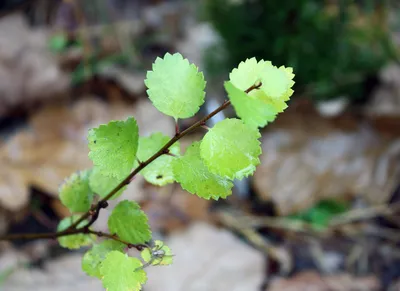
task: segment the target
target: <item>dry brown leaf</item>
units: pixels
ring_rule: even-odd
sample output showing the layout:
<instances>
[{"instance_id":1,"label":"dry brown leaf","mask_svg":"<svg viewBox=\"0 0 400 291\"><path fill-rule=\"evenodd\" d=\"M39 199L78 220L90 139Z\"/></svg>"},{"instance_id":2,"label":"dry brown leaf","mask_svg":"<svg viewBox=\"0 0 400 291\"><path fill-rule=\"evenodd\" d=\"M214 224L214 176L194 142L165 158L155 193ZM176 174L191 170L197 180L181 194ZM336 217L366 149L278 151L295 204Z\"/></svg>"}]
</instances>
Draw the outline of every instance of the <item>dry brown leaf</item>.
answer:
<instances>
[{"instance_id":1,"label":"dry brown leaf","mask_svg":"<svg viewBox=\"0 0 400 291\"><path fill-rule=\"evenodd\" d=\"M28 203L29 199L29 195L28 190L25 185L26 181L22 175L17 171L11 169L5 168L3 164L0 168L0 205L7 210L16 211L20 210L24 206Z\"/></svg>"},{"instance_id":2,"label":"dry brown leaf","mask_svg":"<svg viewBox=\"0 0 400 291\"><path fill-rule=\"evenodd\" d=\"M46 32L32 29L26 22L22 14L14 14L0 18L0 86L2 89L2 93L0 97L0 116L15 108L21 109L42 100L54 98L58 95L67 92L69 85L69 78L61 72L57 62L47 48L47 37Z\"/></svg>"},{"instance_id":3,"label":"dry brown leaf","mask_svg":"<svg viewBox=\"0 0 400 291\"><path fill-rule=\"evenodd\" d=\"M372 129L366 126L361 122L356 123L349 118L349 122L323 119L314 112L298 112L295 108L282 115L263 136L262 141L263 152L260 165L255 173L254 180L255 188L261 199L274 201L280 213L284 215L306 209L322 199L329 198L345 199L361 195L372 203L384 203L394 189L396 180L399 176L400 169L396 159L400 153L400 143L394 139L385 139L381 137Z\"/></svg>"},{"instance_id":4,"label":"dry brown leaf","mask_svg":"<svg viewBox=\"0 0 400 291\"><path fill-rule=\"evenodd\" d=\"M293 277L285 279L275 279L266 291L296 291L300 290L305 291L346 291L350 290L355 291L369 291L380 290L380 284L376 277L371 276L360 278L353 277L347 274L327 276L323 276L313 271L308 271L296 275Z\"/></svg>"}]
</instances>

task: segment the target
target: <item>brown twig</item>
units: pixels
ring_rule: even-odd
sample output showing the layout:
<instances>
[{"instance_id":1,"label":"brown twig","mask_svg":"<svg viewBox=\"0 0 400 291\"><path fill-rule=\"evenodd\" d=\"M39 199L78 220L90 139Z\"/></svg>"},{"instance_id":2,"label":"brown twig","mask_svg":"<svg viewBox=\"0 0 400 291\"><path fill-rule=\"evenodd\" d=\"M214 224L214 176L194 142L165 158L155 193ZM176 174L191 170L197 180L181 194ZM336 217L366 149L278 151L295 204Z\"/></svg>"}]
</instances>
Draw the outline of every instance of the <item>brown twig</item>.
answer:
<instances>
[{"instance_id":1,"label":"brown twig","mask_svg":"<svg viewBox=\"0 0 400 291\"><path fill-rule=\"evenodd\" d=\"M15 240L24 240L45 239L55 239L59 237L71 235L80 233L84 232L80 229L74 229L76 230L63 231L59 232L45 233L23 233L9 234L2 236L0 236L0 241L5 240L10 240L8 241Z\"/></svg>"},{"instance_id":2,"label":"brown twig","mask_svg":"<svg viewBox=\"0 0 400 291\"><path fill-rule=\"evenodd\" d=\"M220 223L229 228L244 236L251 244L281 264L281 270L282 274L288 274L293 267L293 258L288 250L280 246L274 244L254 229L252 227L248 227L242 220L238 213L232 213L223 210L216 213L216 217Z\"/></svg>"},{"instance_id":3,"label":"brown twig","mask_svg":"<svg viewBox=\"0 0 400 291\"><path fill-rule=\"evenodd\" d=\"M364 220L374 218L378 216L389 216L394 214L400 211L400 203L395 203L391 205L383 204L385 205L378 205L366 208L352 210L345 213L336 217L330 222L330 226L336 226L350 223L356 221Z\"/></svg>"},{"instance_id":4,"label":"brown twig","mask_svg":"<svg viewBox=\"0 0 400 291\"><path fill-rule=\"evenodd\" d=\"M108 207L108 202L106 201L102 202L104 203L100 203L96 204L96 207L95 211L91 214L91 218L89 222L85 225L85 229L89 230L89 227L97 220L99 216L100 210Z\"/></svg>"},{"instance_id":5,"label":"brown twig","mask_svg":"<svg viewBox=\"0 0 400 291\"><path fill-rule=\"evenodd\" d=\"M60 232L44 234L16 234L0 236L0 241L5 240L28 239L38 239L55 238L68 235L82 233L89 233L93 232L88 228L97 220L100 209L102 205L106 205L107 201L121 189L130 183L133 178L142 170L159 157L169 152L169 148L179 140L188 134L201 127L211 118L226 108L232 103L227 99L223 104L209 114L186 129L184 131L178 132L157 152L145 161L143 161L122 181L108 194L89 210L85 213L68 228L65 230ZM248 88L245 92L248 93L261 87L262 83L258 83ZM77 228L81 223L90 217L91 215L92 217L89 222L80 228Z\"/></svg>"},{"instance_id":6,"label":"brown twig","mask_svg":"<svg viewBox=\"0 0 400 291\"><path fill-rule=\"evenodd\" d=\"M132 244L119 238L117 235L110 234L99 231L88 230L86 233L91 234L93 234L99 237L103 237L111 239L119 242L125 245L129 248L134 248L138 250L138 251L142 251L144 248L148 248L150 246L143 244Z\"/></svg>"}]
</instances>

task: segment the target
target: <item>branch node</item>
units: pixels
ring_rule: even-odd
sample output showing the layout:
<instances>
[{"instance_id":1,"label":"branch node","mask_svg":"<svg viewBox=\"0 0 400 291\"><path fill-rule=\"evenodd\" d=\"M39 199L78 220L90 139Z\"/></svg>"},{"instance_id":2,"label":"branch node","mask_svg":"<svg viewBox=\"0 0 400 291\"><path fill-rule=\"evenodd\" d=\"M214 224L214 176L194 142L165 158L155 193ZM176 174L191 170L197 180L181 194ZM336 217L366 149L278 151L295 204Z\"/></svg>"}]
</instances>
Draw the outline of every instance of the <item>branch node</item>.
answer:
<instances>
[{"instance_id":1,"label":"branch node","mask_svg":"<svg viewBox=\"0 0 400 291\"><path fill-rule=\"evenodd\" d=\"M144 164L142 161L140 161L136 156L136 161L137 161L140 167Z\"/></svg>"},{"instance_id":2,"label":"branch node","mask_svg":"<svg viewBox=\"0 0 400 291\"><path fill-rule=\"evenodd\" d=\"M103 208L104 209L108 207L109 205L107 201L100 201L99 204L99 209Z\"/></svg>"},{"instance_id":3,"label":"branch node","mask_svg":"<svg viewBox=\"0 0 400 291\"><path fill-rule=\"evenodd\" d=\"M136 245L136 249L139 251L142 251L146 248L148 247L145 245L138 244L140 245Z\"/></svg>"}]
</instances>

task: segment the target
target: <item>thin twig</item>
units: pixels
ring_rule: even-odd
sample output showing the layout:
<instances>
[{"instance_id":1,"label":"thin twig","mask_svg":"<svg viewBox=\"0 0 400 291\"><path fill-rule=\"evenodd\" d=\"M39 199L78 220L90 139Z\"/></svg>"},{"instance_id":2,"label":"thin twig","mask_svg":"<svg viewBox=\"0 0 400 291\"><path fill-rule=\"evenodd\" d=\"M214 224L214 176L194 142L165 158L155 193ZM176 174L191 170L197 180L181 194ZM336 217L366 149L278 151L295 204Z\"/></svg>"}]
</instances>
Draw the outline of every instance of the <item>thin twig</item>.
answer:
<instances>
[{"instance_id":1,"label":"thin twig","mask_svg":"<svg viewBox=\"0 0 400 291\"><path fill-rule=\"evenodd\" d=\"M94 224L94 222L98 219L100 211L100 210L108 207L108 203L106 200L105 202L96 204L96 208L94 212L91 214L91 218L89 222L85 225L85 229L89 230L89 227Z\"/></svg>"},{"instance_id":2,"label":"thin twig","mask_svg":"<svg viewBox=\"0 0 400 291\"><path fill-rule=\"evenodd\" d=\"M173 157L177 157L178 156L170 152L169 152L165 154Z\"/></svg>"},{"instance_id":3,"label":"thin twig","mask_svg":"<svg viewBox=\"0 0 400 291\"><path fill-rule=\"evenodd\" d=\"M231 213L227 211L219 211L216 215L218 221L229 228L234 230L238 233L242 235L254 246L265 253L272 258L277 261L281 264L281 270L282 274L288 274L293 267L293 258L288 250L280 246L275 245L266 238L262 236L259 232L243 223L241 217L235 213Z\"/></svg>"},{"instance_id":4,"label":"thin twig","mask_svg":"<svg viewBox=\"0 0 400 291\"><path fill-rule=\"evenodd\" d=\"M111 234L98 231L89 230L85 233L92 234L93 234L99 237L103 237L111 239L119 242L125 245L129 248L134 248L138 250L138 251L142 251L145 247L146 248L150 247L144 244L133 244L128 242L121 239L116 235Z\"/></svg>"},{"instance_id":5,"label":"thin twig","mask_svg":"<svg viewBox=\"0 0 400 291\"><path fill-rule=\"evenodd\" d=\"M379 216L389 216L394 214L400 211L400 203L395 203L390 205L386 204L382 205L378 205L366 208L356 209L346 212L333 218L329 224L331 226L336 226L350 223L351 222L369 219Z\"/></svg>"},{"instance_id":6,"label":"thin twig","mask_svg":"<svg viewBox=\"0 0 400 291\"><path fill-rule=\"evenodd\" d=\"M74 229L76 230L63 231L59 232L45 233L23 233L9 234L2 236L0 236L0 241L7 240L11 241L12 240L25 240L46 239L55 239L59 237L71 235L80 233L84 232L80 229Z\"/></svg>"}]
</instances>

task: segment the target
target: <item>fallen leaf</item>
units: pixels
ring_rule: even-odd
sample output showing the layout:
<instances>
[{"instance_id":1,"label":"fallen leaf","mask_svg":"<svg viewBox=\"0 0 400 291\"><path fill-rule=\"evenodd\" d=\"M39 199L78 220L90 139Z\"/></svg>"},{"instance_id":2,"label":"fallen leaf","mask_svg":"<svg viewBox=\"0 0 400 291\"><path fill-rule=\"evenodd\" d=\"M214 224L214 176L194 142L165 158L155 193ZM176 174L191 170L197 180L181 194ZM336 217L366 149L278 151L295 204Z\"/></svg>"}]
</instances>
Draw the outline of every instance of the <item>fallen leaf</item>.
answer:
<instances>
[{"instance_id":1,"label":"fallen leaf","mask_svg":"<svg viewBox=\"0 0 400 291\"><path fill-rule=\"evenodd\" d=\"M305 210L321 200L329 198L343 200L361 196L373 204L385 203L396 185L396 178L400 171L395 156L400 153L400 143L393 138L384 138L371 128L365 126L359 121L344 122L338 123L333 120L322 118L312 111L303 112L297 110L295 106L280 117L265 132L262 138L263 153L261 157L261 162L254 176L254 186L260 198L265 201L271 200L275 203L280 214L285 215Z\"/></svg>"},{"instance_id":2,"label":"fallen leaf","mask_svg":"<svg viewBox=\"0 0 400 291\"><path fill-rule=\"evenodd\" d=\"M378 279L373 276L357 278L347 274L334 275L328 276L323 276L313 271L308 271L296 275L290 278L282 278L274 280L266 291L295 291L299 290L306 291L346 291L350 290L355 291L362 291L367 290L369 291L380 290L380 285Z\"/></svg>"}]
</instances>

